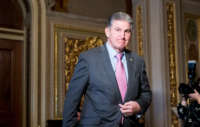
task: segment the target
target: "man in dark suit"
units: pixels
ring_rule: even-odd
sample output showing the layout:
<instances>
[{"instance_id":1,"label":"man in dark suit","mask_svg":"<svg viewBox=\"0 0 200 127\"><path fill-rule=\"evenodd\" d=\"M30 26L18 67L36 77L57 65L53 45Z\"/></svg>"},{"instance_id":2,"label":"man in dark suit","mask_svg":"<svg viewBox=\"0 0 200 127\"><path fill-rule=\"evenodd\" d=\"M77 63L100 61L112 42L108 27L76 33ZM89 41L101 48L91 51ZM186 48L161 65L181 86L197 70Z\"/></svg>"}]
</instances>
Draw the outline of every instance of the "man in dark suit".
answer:
<instances>
[{"instance_id":1,"label":"man in dark suit","mask_svg":"<svg viewBox=\"0 0 200 127\"><path fill-rule=\"evenodd\" d=\"M100 47L94 48L86 52L80 54L78 63L76 65L74 73L70 82L65 101L64 105L63 118L63 127L72 127L76 126L81 127L137 127L137 114L144 114L146 110L150 104L152 96L145 69L145 64L143 59L134 53L129 51L125 48L128 44L131 37L133 22L131 18L128 14L121 12L116 12L111 16L107 25L105 29L105 33L107 37L107 41L104 45ZM82 96L84 96L84 102L81 113L81 117L79 122L77 122L77 110L79 106ZM116 57L120 56L120 58Z\"/></svg>"}]
</instances>

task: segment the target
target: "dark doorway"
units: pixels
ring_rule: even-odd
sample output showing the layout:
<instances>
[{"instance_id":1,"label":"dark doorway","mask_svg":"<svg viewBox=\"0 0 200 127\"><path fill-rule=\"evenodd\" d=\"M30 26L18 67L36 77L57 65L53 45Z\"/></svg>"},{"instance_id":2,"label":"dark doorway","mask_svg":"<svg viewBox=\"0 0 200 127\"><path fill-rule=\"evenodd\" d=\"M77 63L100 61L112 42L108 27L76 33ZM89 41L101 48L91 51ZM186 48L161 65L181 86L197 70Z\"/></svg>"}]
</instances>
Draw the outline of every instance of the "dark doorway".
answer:
<instances>
[{"instance_id":1,"label":"dark doorway","mask_svg":"<svg viewBox=\"0 0 200 127\"><path fill-rule=\"evenodd\" d=\"M22 60L22 56L23 47L22 42L18 41L5 40L1 39L0 40L0 127L22 127L22 112L23 114L22 107L23 107L22 102L22 75L23 77L22 70L23 63Z\"/></svg>"}]
</instances>

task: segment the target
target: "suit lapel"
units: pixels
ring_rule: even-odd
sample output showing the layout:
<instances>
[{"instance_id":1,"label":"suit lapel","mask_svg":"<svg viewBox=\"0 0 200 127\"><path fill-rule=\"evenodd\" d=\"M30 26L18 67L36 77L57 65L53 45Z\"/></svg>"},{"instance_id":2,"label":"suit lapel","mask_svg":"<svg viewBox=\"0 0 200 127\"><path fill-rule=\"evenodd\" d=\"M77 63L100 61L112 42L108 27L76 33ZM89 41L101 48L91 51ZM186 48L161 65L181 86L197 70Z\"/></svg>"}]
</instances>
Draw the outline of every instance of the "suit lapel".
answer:
<instances>
[{"instance_id":1,"label":"suit lapel","mask_svg":"<svg viewBox=\"0 0 200 127\"><path fill-rule=\"evenodd\" d=\"M111 61L109 57L109 55L105 44L104 45L101 49L102 49L102 55L103 61L102 61L104 66L104 70L112 83L113 87L115 91L117 99L116 97L116 99L121 101L122 102L121 96L118 86L115 75L115 73L112 66ZM134 58L131 54L130 51L125 51L125 54L127 63L128 77L127 86L127 90L125 98L125 102L127 98L128 100L128 96L132 94L133 90L132 92L134 86L133 82L135 79L134 80L135 71L133 70L137 70L135 68L136 65L134 64L135 62Z\"/></svg>"},{"instance_id":2,"label":"suit lapel","mask_svg":"<svg viewBox=\"0 0 200 127\"><path fill-rule=\"evenodd\" d=\"M135 62L134 58L131 54L130 51L126 51L126 57L127 65L128 75L127 90L125 98L125 102L126 100L127 99L130 92L132 92L133 82L135 76L133 75L135 75L135 71L132 70L135 70L135 66L134 62Z\"/></svg>"},{"instance_id":3,"label":"suit lapel","mask_svg":"<svg viewBox=\"0 0 200 127\"><path fill-rule=\"evenodd\" d=\"M113 87L115 91L115 93L117 94L116 96L118 101L120 99L121 101L121 97L117 82L116 80L115 73L112 66L111 61L109 57L109 56L105 43L103 47L102 45L102 53L103 57L102 55L103 60L104 70L112 83L111 85L113 85Z\"/></svg>"}]
</instances>

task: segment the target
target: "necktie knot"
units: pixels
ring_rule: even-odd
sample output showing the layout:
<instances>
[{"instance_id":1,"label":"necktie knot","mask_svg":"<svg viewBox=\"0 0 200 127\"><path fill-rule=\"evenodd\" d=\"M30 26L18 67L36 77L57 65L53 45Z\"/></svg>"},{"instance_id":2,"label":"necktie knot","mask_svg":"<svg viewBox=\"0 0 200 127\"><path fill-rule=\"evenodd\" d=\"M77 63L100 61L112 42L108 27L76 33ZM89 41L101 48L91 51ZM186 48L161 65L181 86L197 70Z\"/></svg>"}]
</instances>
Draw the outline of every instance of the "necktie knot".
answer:
<instances>
[{"instance_id":1,"label":"necktie knot","mask_svg":"<svg viewBox=\"0 0 200 127\"><path fill-rule=\"evenodd\" d=\"M120 53L116 55L117 59L117 60L121 60L123 55L123 53Z\"/></svg>"}]
</instances>

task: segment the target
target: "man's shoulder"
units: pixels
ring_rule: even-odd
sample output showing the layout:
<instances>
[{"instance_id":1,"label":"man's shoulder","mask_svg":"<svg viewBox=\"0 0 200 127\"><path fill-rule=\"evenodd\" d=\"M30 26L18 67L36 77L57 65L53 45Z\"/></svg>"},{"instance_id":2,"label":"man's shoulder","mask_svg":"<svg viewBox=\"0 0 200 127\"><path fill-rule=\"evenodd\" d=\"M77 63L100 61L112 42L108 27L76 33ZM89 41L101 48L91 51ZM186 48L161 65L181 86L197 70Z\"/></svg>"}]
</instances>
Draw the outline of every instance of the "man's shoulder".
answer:
<instances>
[{"instance_id":1,"label":"man's shoulder","mask_svg":"<svg viewBox=\"0 0 200 127\"><path fill-rule=\"evenodd\" d=\"M126 53L130 55L132 57L137 61L144 61L143 57L140 56L135 52L128 49L126 49Z\"/></svg>"},{"instance_id":2,"label":"man's shoulder","mask_svg":"<svg viewBox=\"0 0 200 127\"><path fill-rule=\"evenodd\" d=\"M97 56L95 55L100 54L101 51L102 53L104 46L102 46L104 45L93 48L90 49L81 53L80 55L88 57L91 56Z\"/></svg>"}]
</instances>

